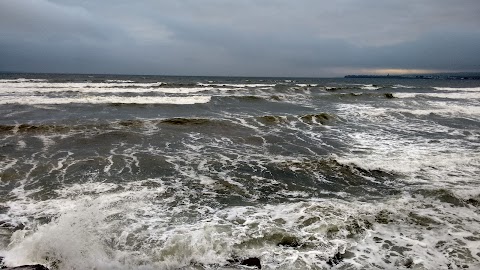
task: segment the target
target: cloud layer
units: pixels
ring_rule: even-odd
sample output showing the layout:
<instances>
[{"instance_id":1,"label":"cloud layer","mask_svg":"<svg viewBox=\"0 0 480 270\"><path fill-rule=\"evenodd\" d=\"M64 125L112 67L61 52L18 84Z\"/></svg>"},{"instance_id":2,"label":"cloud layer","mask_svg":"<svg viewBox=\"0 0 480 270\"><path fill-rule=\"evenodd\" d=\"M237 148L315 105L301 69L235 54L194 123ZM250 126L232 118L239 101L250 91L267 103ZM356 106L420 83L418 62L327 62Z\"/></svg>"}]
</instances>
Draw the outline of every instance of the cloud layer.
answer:
<instances>
[{"instance_id":1,"label":"cloud layer","mask_svg":"<svg viewBox=\"0 0 480 270\"><path fill-rule=\"evenodd\" d=\"M476 0L406 0L402 1L384 0L295 1L277 0L215 0L141 1L107 0L103 1L85 0L1 0L0 5L0 70L9 71L103 73L204 75L277 76L337 76L362 70L401 69L452 71L480 70L480 15L480 2Z\"/></svg>"}]
</instances>

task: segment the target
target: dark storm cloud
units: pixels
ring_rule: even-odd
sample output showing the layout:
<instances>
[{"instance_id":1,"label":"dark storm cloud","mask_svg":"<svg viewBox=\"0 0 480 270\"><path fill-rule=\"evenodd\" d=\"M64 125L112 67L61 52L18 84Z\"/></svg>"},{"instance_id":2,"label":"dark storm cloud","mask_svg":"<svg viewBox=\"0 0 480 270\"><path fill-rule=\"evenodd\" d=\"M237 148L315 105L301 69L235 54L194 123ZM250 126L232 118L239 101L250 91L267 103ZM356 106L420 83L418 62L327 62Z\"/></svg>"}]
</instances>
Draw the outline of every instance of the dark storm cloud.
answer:
<instances>
[{"instance_id":1,"label":"dark storm cloud","mask_svg":"<svg viewBox=\"0 0 480 270\"><path fill-rule=\"evenodd\" d=\"M407 0L403 1L383 0L296 1L276 0L246 0L242 1L224 0L133 1L55 0L0 0L0 70L12 70L44 72L81 72L215 75L320 76L340 75L344 72L367 69L479 70L480 56L477 51L480 46L480 2L476 0Z\"/></svg>"}]
</instances>

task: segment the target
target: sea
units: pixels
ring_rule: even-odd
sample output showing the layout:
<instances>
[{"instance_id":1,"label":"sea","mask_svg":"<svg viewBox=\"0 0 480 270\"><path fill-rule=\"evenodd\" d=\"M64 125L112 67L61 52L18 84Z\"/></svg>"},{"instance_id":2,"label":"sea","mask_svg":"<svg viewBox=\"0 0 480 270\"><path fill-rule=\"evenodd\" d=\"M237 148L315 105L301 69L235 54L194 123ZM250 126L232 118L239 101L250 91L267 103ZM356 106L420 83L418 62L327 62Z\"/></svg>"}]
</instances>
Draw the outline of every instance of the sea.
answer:
<instances>
[{"instance_id":1,"label":"sea","mask_svg":"<svg viewBox=\"0 0 480 270\"><path fill-rule=\"evenodd\" d=\"M0 74L0 256L4 266L42 264L51 269L183 269L480 269L480 80L360 78L273 78L34 74Z\"/></svg>"}]
</instances>

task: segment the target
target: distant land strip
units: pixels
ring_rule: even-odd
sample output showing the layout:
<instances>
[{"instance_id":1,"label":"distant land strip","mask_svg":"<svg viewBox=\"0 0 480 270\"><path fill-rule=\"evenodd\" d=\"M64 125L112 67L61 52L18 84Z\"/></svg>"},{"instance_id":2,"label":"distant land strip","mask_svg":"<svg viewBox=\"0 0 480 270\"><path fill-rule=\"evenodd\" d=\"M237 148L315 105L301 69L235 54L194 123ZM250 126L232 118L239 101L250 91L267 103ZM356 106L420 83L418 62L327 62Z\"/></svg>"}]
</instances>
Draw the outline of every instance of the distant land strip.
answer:
<instances>
[{"instance_id":1,"label":"distant land strip","mask_svg":"<svg viewBox=\"0 0 480 270\"><path fill-rule=\"evenodd\" d=\"M480 76L479 74L471 75L458 75L436 74L431 74L429 75L346 75L345 78L366 78L395 79L431 79L452 80L480 80Z\"/></svg>"}]
</instances>

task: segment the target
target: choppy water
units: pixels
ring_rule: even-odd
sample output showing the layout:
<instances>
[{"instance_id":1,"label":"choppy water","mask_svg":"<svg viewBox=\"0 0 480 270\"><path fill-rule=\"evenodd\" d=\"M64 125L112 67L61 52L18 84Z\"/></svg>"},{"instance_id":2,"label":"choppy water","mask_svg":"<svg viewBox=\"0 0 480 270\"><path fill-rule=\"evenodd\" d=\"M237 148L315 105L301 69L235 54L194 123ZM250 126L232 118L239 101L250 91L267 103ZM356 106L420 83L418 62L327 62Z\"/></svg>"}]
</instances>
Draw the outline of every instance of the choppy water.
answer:
<instances>
[{"instance_id":1,"label":"choppy water","mask_svg":"<svg viewBox=\"0 0 480 270\"><path fill-rule=\"evenodd\" d=\"M240 269L239 260L252 257L260 258L262 269L439 269L480 269L480 81L356 79L289 79L56 75L10 75L0 77L0 254L8 265L42 263L54 269Z\"/></svg>"}]
</instances>

